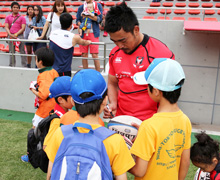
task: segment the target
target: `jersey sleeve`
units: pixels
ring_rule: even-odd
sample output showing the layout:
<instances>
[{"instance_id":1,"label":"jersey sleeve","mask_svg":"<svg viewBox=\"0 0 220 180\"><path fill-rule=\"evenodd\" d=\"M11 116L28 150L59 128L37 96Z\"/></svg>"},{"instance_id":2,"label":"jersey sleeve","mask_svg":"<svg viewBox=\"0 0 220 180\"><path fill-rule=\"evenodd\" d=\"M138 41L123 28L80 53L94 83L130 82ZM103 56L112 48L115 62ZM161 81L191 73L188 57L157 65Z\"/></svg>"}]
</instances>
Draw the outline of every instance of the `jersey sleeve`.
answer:
<instances>
[{"instance_id":1,"label":"jersey sleeve","mask_svg":"<svg viewBox=\"0 0 220 180\"><path fill-rule=\"evenodd\" d=\"M190 149L191 145L191 134L192 128L190 120L188 118L187 123L186 127L187 125L186 130L186 138L185 142L184 149Z\"/></svg>"},{"instance_id":2,"label":"jersey sleeve","mask_svg":"<svg viewBox=\"0 0 220 180\"><path fill-rule=\"evenodd\" d=\"M109 156L110 162L112 169L114 175L117 176L121 175L125 173L135 165L134 159L133 159L125 142L122 136L118 134L114 134L109 138L107 138L104 142L108 156Z\"/></svg>"},{"instance_id":3,"label":"jersey sleeve","mask_svg":"<svg viewBox=\"0 0 220 180\"><path fill-rule=\"evenodd\" d=\"M115 48L110 52L109 61L109 74L113 75L114 76L115 76L115 72L113 64L113 61L115 57L114 52L116 51L114 50Z\"/></svg>"},{"instance_id":4,"label":"jersey sleeve","mask_svg":"<svg viewBox=\"0 0 220 180\"><path fill-rule=\"evenodd\" d=\"M144 123L142 123L139 129L137 137L130 151L131 151L131 153L146 161L149 161L153 155L154 154L156 145L155 144L155 136L153 132L150 127L149 127Z\"/></svg>"},{"instance_id":5,"label":"jersey sleeve","mask_svg":"<svg viewBox=\"0 0 220 180\"><path fill-rule=\"evenodd\" d=\"M52 12L50 12L47 17L46 21L51 22L51 18Z\"/></svg>"},{"instance_id":6,"label":"jersey sleeve","mask_svg":"<svg viewBox=\"0 0 220 180\"><path fill-rule=\"evenodd\" d=\"M62 133L62 131L60 127L55 131L55 133L54 134L48 143L44 151L45 151L47 155L49 160L53 163L55 159L57 152L62 141L64 137Z\"/></svg>"},{"instance_id":7,"label":"jersey sleeve","mask_svg":"<svg viewBox=\"0 0 220 180\"><path fill-rule=\"evenodd\" d=\"M21 22L22 24L26 24L26 20L25 17L22 16L21 18L22 18Z\"/></svg>"}]
</instances>

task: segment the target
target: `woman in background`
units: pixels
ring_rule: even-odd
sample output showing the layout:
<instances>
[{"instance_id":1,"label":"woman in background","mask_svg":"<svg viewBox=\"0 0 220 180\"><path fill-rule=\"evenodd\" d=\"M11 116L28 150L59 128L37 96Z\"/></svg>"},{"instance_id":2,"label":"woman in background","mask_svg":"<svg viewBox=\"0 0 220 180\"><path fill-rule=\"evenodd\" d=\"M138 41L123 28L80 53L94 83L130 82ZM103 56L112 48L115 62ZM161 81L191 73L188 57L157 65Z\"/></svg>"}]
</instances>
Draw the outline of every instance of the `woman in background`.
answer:
<instances>
[{"instance_id":1,"label":"woman in background","mask_svg":"<svg viewBox=\"0 0 220 180\"><path fill-rule=\"evenodd\" d=\"M33 30L36 30L39 36L39 38L42 34L43 28L46 22L46 18L43 16L43 12L41 7L39 5L35 5L37 6L34 6L34 11L35 15L33 19L33 26L31 26L35 29ZM34 52L38 49L42 47L46 47L46 43L33 43L33 50Z\"/></svg>"},{"instance_id":2,"label":"woman in background","mask_svg":"<svg viewBox=\"0 0 220 180\"><path fill-rule=\"evenodd\" d=\"M34 14L34 7L33 5L29 5L27 8L27 12L25 17L26 21L26 27L24 33L24 39L28 39L29 34L32 26L33 26L33 22L32 20L35 15ZM27 42L25 44L26 46L27 54L30 54L28 55L32 54L33 43ZM33 57L29 56L27 58L27 67L30 68L31 68L31 62L32 58Z\"/></svg>"},{"instance_id":3,"label":"woman in background","mask_svg":"<svg viewBox=\"0 0 220 180\"><path fill-rule=\"evenodd\" d=\"M44 26L43 31L41 35L38 39L42 39L47 35L47 31L49 27L49 23L50 25L50 33L55 30L60 29L61 29L61 26L59 18L62 13L67 12L67 9L63 0L55 0L54 4L50 13L48 14L46 22Z\"/></svg>"}]
</instances>

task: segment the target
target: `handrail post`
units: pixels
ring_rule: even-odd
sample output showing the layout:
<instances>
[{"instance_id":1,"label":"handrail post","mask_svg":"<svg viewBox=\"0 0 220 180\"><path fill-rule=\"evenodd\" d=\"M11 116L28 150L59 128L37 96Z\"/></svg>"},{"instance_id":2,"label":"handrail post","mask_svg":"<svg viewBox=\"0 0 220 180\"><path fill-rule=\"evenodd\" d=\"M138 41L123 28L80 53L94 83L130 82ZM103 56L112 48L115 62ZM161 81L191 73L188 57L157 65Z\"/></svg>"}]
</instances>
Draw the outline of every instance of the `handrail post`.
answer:
<instances>
[{"instance_id":1,"label":"handrail post","mask_svg":"<svg viewBox=\"0 0 220 180\"><path fill-rule=\"evenodd\" d=\"M16 66L15 65L15 49L13 41L12 43L11 41L12 45L12 67Z\"/></svg>"},{"instance_id":2,"label":"handrail post","mask_svg":"<svg viewBox=\"0 0 220 180\"><path fill-rule=\"evenodd\" d=\"M104 43L104 74L106 70L106 68L105 70L106 60L106 43Z\"/></svg>"}]
</instances>

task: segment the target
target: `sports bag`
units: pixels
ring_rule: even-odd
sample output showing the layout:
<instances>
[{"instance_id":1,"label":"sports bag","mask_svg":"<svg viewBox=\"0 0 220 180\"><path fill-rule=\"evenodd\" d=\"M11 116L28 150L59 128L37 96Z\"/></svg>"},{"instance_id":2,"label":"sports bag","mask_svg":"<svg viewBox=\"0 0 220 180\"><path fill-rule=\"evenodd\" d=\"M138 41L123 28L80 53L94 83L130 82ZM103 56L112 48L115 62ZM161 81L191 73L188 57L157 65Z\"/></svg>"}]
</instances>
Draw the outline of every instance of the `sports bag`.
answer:
<instances>
[{"instance_id":1,"label":"sports bag","mask_svg":"<svg viewBox=\"0 0 220 180\"><path fill-rule=\"evenodd\" d=\"M113 180L112 173L109 158L106 151L103 141L108 137L114 134L115 132L108 129L104 127L100 127L94 130L92 128L89 124L80 123L76 123L73 125L67 125L61 126L61 128L64 138L59 148L54 161L51 176L51 180L68 180L72 179L87 180ZM82 127L90 130L89 133L79 133L77 127Z\"/></svg>"},{"instance_id":2,"label":"sports bag","mask_svg":"<svg viewBox=\"0 0 220 180\"><path fill-rule=\"evenodd\" d=\"M46 136L49 130L50 124L51 121L55 118L59 118L59 117L56 113L52 114L42 120L41 121L35 129L30 129L28 133L27 144L27 149L29 160L29 161L34 168L38 168L39 167L43 172L47 173L48 165L48 163L49 161L47 156L43 149L43 143Z\"/></svg>"}]
</instances>

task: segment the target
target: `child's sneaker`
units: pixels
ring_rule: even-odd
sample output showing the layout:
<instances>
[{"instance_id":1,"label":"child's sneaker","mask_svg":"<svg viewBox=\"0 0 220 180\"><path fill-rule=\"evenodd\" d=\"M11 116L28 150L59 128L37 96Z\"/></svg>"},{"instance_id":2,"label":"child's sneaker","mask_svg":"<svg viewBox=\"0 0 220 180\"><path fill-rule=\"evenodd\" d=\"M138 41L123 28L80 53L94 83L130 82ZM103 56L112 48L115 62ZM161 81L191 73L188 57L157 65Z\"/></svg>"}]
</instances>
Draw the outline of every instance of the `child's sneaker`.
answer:
<instances>
[{"instance_id":1,"label":"child's sneaker","mask_svg":"<svg viewBox=\"0 0 220 180\"><path fill-rule=\"evenodd\" d=\"M24 162L29 162L29 160L28 155L23 155L22 157L21 155L21 160Z\"/></svg>"}]
</instances>

